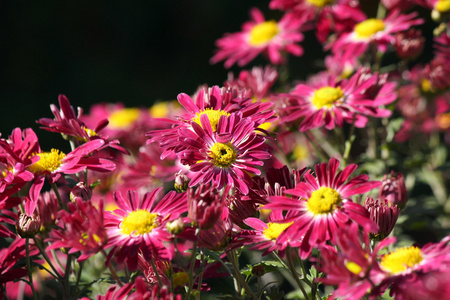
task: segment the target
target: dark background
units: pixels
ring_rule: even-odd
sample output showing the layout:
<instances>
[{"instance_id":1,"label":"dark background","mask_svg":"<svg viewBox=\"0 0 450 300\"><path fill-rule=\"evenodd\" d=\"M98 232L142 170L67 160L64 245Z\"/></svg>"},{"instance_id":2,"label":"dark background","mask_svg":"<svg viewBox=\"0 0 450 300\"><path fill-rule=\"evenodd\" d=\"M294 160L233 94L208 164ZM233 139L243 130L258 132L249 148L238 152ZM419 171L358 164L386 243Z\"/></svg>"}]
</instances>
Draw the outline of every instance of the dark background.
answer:
<instances>
[{"instance_id":1,"label":"dark background","mask_svg":"<svg viewBox=\"0 0 450 300\"><path fill-rule=\"evenodd\" d=\"M277 18L282 14L268 10L268 1L251 1L235 0L219 1L183 0L179 1L91 1L4 1L0 6L0 92L1 106L0 129L3 139L7 137L15 127L33 127L45 140L49 133L39 130L35 120L45 117L53 117L48 106L52 103L57 103L58 94L66 94L74 107L81 106L87 114L92 103L107 102L121 102L128 106L150 106L155 100L174 100L179 92L192 94L200 84L221 85L226 79L229 70L224 69L223 64L210 65L209 61L215 49L214 42L226 32L238 32L243 22L249 19L248 10L256 5ZM262 59L254 63L262 64L266 62ZM240 69L234 67L235 74Z\"/></svg>"},{"instance_id":2,"label":"dark background","mask_svg":"<svg viewBox=\"0 0 450 300\"><path fill-rule=\"evenodd\" d=\"M39 129L35 121L43 117L53 117L48 106L57 102L58 94L66 94L74 107L81 106L87 113L92 104L103 102L121 102L128 106L149 106L157 100L172 100L181 92L192 94L200 84L223 85L229 71L224 68L222 63L212 65L208 62L215 50L215 41L225 33L239 31L243 22L249 20L249 8L259 7L268 19L279 20L283 13L267 9L269 0L225 0L131 1L50 1L3 1L0 5L0 129L3 139L7 137L15 127L31 127L36 130L42 145L54 139L54 135ZM317 63L323 56L321 47L316 40L312 31L305 33L305 41L301 43L305 50L304 57L289 57L290 80L306 78L306 74L316 72L320 69ZM364 10L370 17L376 13L377 1L361 1ZM266 64L266 59L258 58L244 68ZM234 67L230 70L237 74L241 68Z\"/></svg>"}]
</instances>

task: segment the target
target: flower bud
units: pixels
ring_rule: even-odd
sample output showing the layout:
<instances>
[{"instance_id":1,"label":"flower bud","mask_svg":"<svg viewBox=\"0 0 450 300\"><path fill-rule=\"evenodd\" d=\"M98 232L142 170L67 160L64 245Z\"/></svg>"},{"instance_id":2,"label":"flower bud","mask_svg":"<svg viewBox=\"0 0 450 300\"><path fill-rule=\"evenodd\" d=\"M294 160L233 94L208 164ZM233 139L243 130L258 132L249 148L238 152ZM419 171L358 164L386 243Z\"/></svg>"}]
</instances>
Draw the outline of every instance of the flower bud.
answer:
<instances>
[{"instance_id":1,"label":"flower bud","mask_svg":"<svg viewBox=\"0 0 450 300\"><path fill-rule=\"evenodd\" d=\"M225 205L224 200L224 196L220 195L216 188L212 187L208 184L206 185L200 185L194 192L194 189L189 189L187 192L188 212L188 216L191 221L195 227L202 229L207 229L212 228L221 216Z\"/></svg>"},{"instance_id":2,"label":"flower bud","mask_svg":"<svg viewBox=\"0 0 450 300\"><path fill-rule=\"evenodd\" d=\"M399 212L397 205L393 204L386 199L382 200L374 200L368 197L365 202L364 206L368 211L370 215L370 219L376 223L379 228L377 232L370 232L369 236L372 240L379 241L385 238L390 234L394 227L398 218Z\"/></svg>"},{"instance_id":3,"label":"flower bud","mask_svg":"<svg viewBox=\"0 0 450 300\"><path fill-rule=\"evenodd\" d=\"M70 199L73 203L75 200L75 199L79 198L85 201L87 201L91 199L92 197L92 188L88 186L83 182L78 182L75 186L70 193Z\"/></svg>"},{"instance_id":4,"label":"flower bud","mask_svg":"<svg viewBox=\"0 0 450 300\"><path fill-rule=\"evenodd\" d=\"M410 59L410 60L414 59L422 53L425 43L425 39L422 35L420 30L411 29L408 31L399 33L395 36L394 45L395 50L399 58L404 59Z\"/></svg>"},{"instance_id":5,"label":"flower bud","mask_svg":"<svg viewBox=\"0 0 450 300\"><path fill-rule=\"evenodd\" d=\"M398 205L399 208L404 208L406 204L407 200L407 196L406 187L403 176L399 171L396 176L393 171L391 171L389 179L387 173L383 178L381 186L379 190L379 199L385 199L393 204Z\"/></svg>"},{"instance_id":6,"label":"flower bud","mask_svg":"<svg viewBox=\"0 0 450 300\"><path fill-rule=\"evenodd\" d=\"M187 190L190 180L185 174L181 174L181 171L175 174L175 181L174 185L175 189L179 192L183 192Z\"/></svg>"},{"instance_id":7,"label":"flower bud","mask_svg":"<svg viewBox=\"0 0 450 300\"><path fill-rule=\"evenodd\" d=\"M167 229L171 234L176 235L180 234L184 229L184 223L182 219L180 218L179 218L175 220L166 224Z\"/></svg>"},{"instance_id":8,"label":"flower bud","mask_svg":"<svg viewBox=\"0 0 450 300\"><path fill-rule=\"evenodd\" d=\"M263 264L259 264L254 266L253 266L251 271L254 276L258 277L262 277L265 273L265 266Z\"/></svg>"},{"instance_id":9,"label":"flower bud","mask_svg":"<svg viewBox=\"0 0 450 300\"><path fill-rule=\"evenodd\" d=\"M16 228L18 235L22 237L23 238L31 238L33 237L40 231L41 225L40 217L39 216L35 214L31 215L31 216L24 213L20 213L20 215L17 221L16 222Z\"/></svg>"}]
</instances>

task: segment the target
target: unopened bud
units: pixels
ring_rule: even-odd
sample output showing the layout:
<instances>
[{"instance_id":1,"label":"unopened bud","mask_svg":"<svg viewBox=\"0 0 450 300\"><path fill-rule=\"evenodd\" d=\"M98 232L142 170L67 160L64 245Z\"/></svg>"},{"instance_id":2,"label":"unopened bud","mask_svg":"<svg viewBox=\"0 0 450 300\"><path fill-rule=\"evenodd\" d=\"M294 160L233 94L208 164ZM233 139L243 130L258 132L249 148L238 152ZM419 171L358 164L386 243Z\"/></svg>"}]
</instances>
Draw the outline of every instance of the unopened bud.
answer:
<instances>
[{"instance_id":1,"label":"unopened bud","mask_svg":"<svg viewBox=\"0 0 450 300\"><path fill-rule=\"evenodd\" d=\"M395 50L398 56L403 59L414 59L422 53L425 43L425 39L422 35L420 30L411 29L408 31L399 33L395 36L394 45Z\"/></svg>"},{"instance_id":2,"label":"unopened bud","mask_svg":"<svg viewBox=\"0 0 450 300\"><path fill-rule=\"evenodd\" d=\"M175 220L166 224L167 229L171 234L176 235L180 234L184 229L184 223L182 219L180 218L179 218Z\"/></svg>"},{"instance_id":3,"label":"unopened bud","mask_svg":"<svg viewBox=\"0 0 450 300\"><path fill-rule=\"evenodd\" d=\"M365 202L364 206L368 211L370 215L370 219L376 223L379 227L378 232L370 232L369 236L372 240L379 241L385 238L390 234L394 227L398 218L399 212L398 207L390 202L386 199L382 200L374 200L368 197Z\"/></svg>"},{"instance_id":4,"label":"unopened bud","mask_svg":"<svg viewBox=\"0 0 450 300\"><path fill-rule=\"evenodd\" d=\"M70 193L70 199L73 203L75 200L75 199L79 198L85 201L87 201L91 199L92 197L93 191L92 193L92 188L87 185L83 182L78 182L75 186Z\"/></svg>"},{"instance_id":5,"label":"unopened bud","mask_svg":"<svg viewBox=\"0 0 450 300\"><path fill-rule=\"evenodd\" d=\"M257 265L253 266L251 271L254 276L258 277L262 277L265 273L265 266L262 264Z\"/></svg>"},{"instance_id":6,"label":"unopened bud","mask_svg":"<svg viewBox=\"0 0 450 300\"><path fill-rule=\"evenodd\" d=\"M18 235L22 237L23 238L30 238L34 237L40 230L41 226L40 216L34 214L30 216L24 213L21 213L17 221L16 222L16 228Z\"/></svg>"},{"instance_id":7,"label":"unopened bud","mask_svg":"<svg viewBox=\"0 0 450 300\"><path fill-rule=\"evenodd\" d=\"M393 171L391 171L390 175L385 175L382 181L382 184L379 190L379 199L386 199L393 204L398 205L399 208L404 208L406 204L407 200L407 193L403 175L399 172L395 175Z\"/></svg>"},{"instance_id":8,"label":"unopened bud","mask_svg":"<svg viewBox=\"0 0 450 300\"><path fill-rule=\"evenodd\" d=\"M185 174L181 174L181 171L175 174L175 181L174 185L175 189L179 192L183 192L187 190L190 180Z\"/></svg>"}]
</instances>

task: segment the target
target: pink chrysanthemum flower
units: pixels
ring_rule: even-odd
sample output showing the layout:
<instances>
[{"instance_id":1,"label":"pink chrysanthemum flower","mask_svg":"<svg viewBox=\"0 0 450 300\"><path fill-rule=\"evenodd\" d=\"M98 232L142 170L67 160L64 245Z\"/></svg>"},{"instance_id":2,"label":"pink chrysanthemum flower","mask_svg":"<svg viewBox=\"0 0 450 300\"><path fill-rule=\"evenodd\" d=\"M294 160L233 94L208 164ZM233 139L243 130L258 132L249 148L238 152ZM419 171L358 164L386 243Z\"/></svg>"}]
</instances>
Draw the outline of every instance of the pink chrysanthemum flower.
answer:
<instances>
[{"instance_id":1,"label":"pink chrysanthemum flower","mask_svg":"<svg viewBox=\"0 0 450 300\"><path fill-rule=\"evenodd\" d=\"M372 42L377 45L379 51L384 52L388 49L386 48L395 41L394 33L406 30L412 26L422 24L424 20L420 19L415 19L418 13L413 13L405 15L396 10L391 12L384 20L380 19L370 18L355 25L353 31L343 34L335 41L331 45L333 53L339 52L343 53L343 57L360 57L367 49Z\"/></svg>"},{"instance_id":2,"label":"pink chrysanthemum flower","mask_svg":"<svg viewBox=\"0 0 450 300\"><path fill-rule=\"evenodd\" d=\"M319 248L321 254L319 259L317 268L326 276L317 280L327 285L336 285L339 287L333 292L332 297L347 299L361 299L373 288L372 284L378 284L384 279L384 273L379 267L377 263L377 252L393 241L390 239L385 240L377 245L373 251L370 250L370 243L367 232L363 231L361 236L359 228L357 224L353 223L348 226L339 229L336 233L336 247L328 245L324 245Z\"/></svg>"},{"instance_id":3,"label":"pink chrysanthemum flower","mask_svg":"<svg viewBox=\"0 0 450 300\"><path fill-rule=\"evenodd\" d=\"M274 67L268 65L263 68L261 67L254 67L250 70L244 70L240 72L238 78L234 78L233 74L230 72L225 86L242 90L246 90L250 91L250 95L254 100L261 101L268 100L264 98L270 97L270 89L275 83L278 78L278 73Z\"/></svg>"},{"instance_id":4,"label":"pink chrysanthemum flower","mask_svg":"<svg viewBox=\"0 0 450 300\"><path fill-rule=\"evenodd\" d=\"M81 119L83 111L79 106L77 115L74 109L65 95L59 95L59 100L60 109L54 104L50 105L51 110L55 117L54 119L46 118L42 118L36 122L44 126L42 129L52 132L60 133L64 136L72 137L77 141L81 143L96 139L103 139L105 142L105 147L109 146L126 154L127 152L123 147L119 146L119 142L116 140L112 141L105 137L99 136L99 131L106 127L109 122L105 119L101 120L97 119L97 123L93 129L88 128Z\"/></svg>"},{"instance_id":5,"label":"pink chrysanthemum flower","mask_svg":"<svg viewBox=\"0 0 450 300\"><path fill-rule=\"evenodd\" d=\"M120 192L114 195L116 203L119 208L114 211L114 213L106 212L105 217L105 225L108 235L108 246L114 246L113 253L116 253L119 262L126 261L131 270L136 269L138 258L138 252L141 251L146 259L151 259L155 257L167 259L171 256L162 241L169 241L171 236L166 229L166 223L175 220L179 215L187 210L186 197L185 193L176 193L172 191L167 194L158 202L158 195L162 188L159 188L150 193L146 193L140 201L136 192L129 191L125 200Z\"/></svg>"},{"instance_id":6,"label":"pink chrysanthemum flower","mask_svg":"<svg viewBox=\"0 0 450 300\"><path fill-rule=\"evenodd\" d=\"M315 20L316 34L317 37L320 42L325 42L329 34L332 32L340 33L351 30L355 24L364 20L365 16L364 14L360 9L357 1L349 0L272 0L269 5L270 8L275 9L286 10L290 9L303 16L309 21Z\"/></svg>"},{"instance_id":7,"label":"pink chrysanthemum flower","mask_svg":"<svg viewBox=\"0 0 450 300\"><path fill-rule=\"evenodd\" d=\"M254 245L249 248L251 250L264 250L263 257L273 251L277 251L283 257L287 245L297 247L301 242L294 243L296 242L280 241L278 237L294 223L292 222L284 222L282 221L288 218L293 218L293 214L289 211L286 216L283 216L282 211L278 210L272 212L270 215L267 223L257 218L247 218L243 223L255 229L250 231L246 231L240 234L240 238L244 239L244 245Z\"/></svg>"},{"instance_id":8,"label":"pink chrysanthemum flower","mask_svg":"<svg viewBox=\"0 0 450 300\"><path fill-rule=\"evenodd\" d=\"M103 203L101 203L99 208L94 207L92 203L78 200L74 203L69 203L69 212L62 210L60 216L61 223L58 224L62 230L51 230L49 241L53 242L47 249L52 249L67 248L69 253L82 252L77 261L82 261L104 249L107 242L107 235L104 223L104 218Z\"/></svg>"},{"instance_id":9,"label":"pink chrysanthemum flower","mask_svg":"<svg viewBox=\"0 0 450 300\"><path fill-rule=\"evenodd\" d=\"M344 227L353 221L366 228L376 229L376 224L372 222L366 209L359 204L353 202L350 197L358 194L367 193L381 184L377 181L368 181L368 175L359 175L349 180L350 175L358 168L355 164L348 165L345 169L338 173L339 160L332 158L328 164L324 163L315 165L315 176L309 173L304 174L305 182L301 182L293 189L287 190L285 194L292 194L294 198L283 196L274 196L269 198L270 203L264 207L268 209L294 211L298 213L296 217L285 220L294 222L280 237L280 241L287 240L295 241L303 239L299 251L303 260L310 255L312 247L316 247L324 244L328 241L335 241L335 234L338 228Z\"/></svg>"},{"instance_id":10,"label":"pink chrysanthemum flower","mask_svg":"<svg viewBox=\"0 0 450 300\"><path fill-rule=\"evenodd\" d=\"M241 114L232 114L228 117L222 115L218 121L216 133L214 132L210 120L207 115L200 115L200 125L195 122L191 123L193 130L187 129L180 129L180 134L185 137L180 141L186 146L186 149L178 153L182 163L190 166L191 175L190 188L201 183L207 183L211 181L216 188L221 189L227 185L231 185L235 187L243 194L248 194L252 179L249 174L254 174L258 175L262 172L256 167L264 165L263 161L271 157L265 144L265 138L255 132L255 123L242 118Z\"/></svg>"},{"instance_id":11,"label":"pink chrysanthemum flower","mask_svg":"<svg viewBox=\"0 0 450 300\"><path fill-rule=\"evenodd\" d=\"M178 152L184 149L184 146L180 144L179 139L182 137L179 132L179 128L188 128L192 130L191 121L200 124L200 116L205 115L209 118L212 129L215 133L220 116L228 116L232 113L236 112L240 112L244 118L248 118L255 123L256 128L264 122L271 122L277 119L274 115L274 111L270 109L273 103L269 102L264 103L258 102L253 102L252 98L247 97L235 89L227 88L220 88L216 85L211 88L200 90L193 99L186 94L182 93L177 96L178 100L187 112L176 120L166 119L159 119L173 125L171 129L155 130L147 132L146 135L151 137L150 142L158 142L160 147L165 149L160 158L164 158L174 152Z\"/></svg>"},{"instance_id":12,"label":"pink chrysanthemum flower","mask_svg":"<svg viewBox=\"0 0 450 300\"><path fill-rule=\"evenodd\" d=\"M334 129L335 126L342 127L344 122L352 124L356 127L361 128L365 127L368 120L367 116L382 118L387 117L391 115L391 111L380 107L396 100L395 83L387 81L387 74L379 75L376 73L370 75L366 69L360 68L349 80L338 81L336 76L324 74L320 77L316 77L313 83L308 85L302 84L297 85L291 93L283 95L290 99L290 106L285 108L286 114L282 119L283 122L290 122L298 119L303 118L299 128L300 132L323 126L327 129Z\"/></svg>"},{"instance_id":13,"label":"pink chrysanthemum flower","mask_svg":"<svg viewBox=\"0 0 450 300\"><path fill-rule=\"evenodd\" d=\"M258 55L263 53L267 55L272 64L280 64L285 63L284 52L288 52L296 56L303 55L303 49L297 44L303 40L303 36L300 32L300 28L304 24L305 19L296 14L288 13L283 16L279 22L272 20L266 21L260 10L254 8L249 12L252 20L243 24L241 32L227 34L216 42L216 46L219 48L211 59L211 63L216 63L225 59L225 67L229 68L236 63L240 66L244 66L254 59Z\"/></svg>"},{"instance_id":14,"label":"pink chrysanthemum flower","mask_svg":"<svg viewBox=\"0 0 450 300\"><path fill-rule=\"evenodd\" d=\"M391 286L391 295L396 299L406 300L407 299L432 299L434 300L446 298L450 289L448 283L450 279L450 275L449 271L450 265L450 250L449 237L445 237L441 242L433 244L428 244L421 248L415 246L399 248L383 256L379 264L380 268L386 273L386 277L380 285L374 292L383 291Z\"/></svg>"}]
</instances>

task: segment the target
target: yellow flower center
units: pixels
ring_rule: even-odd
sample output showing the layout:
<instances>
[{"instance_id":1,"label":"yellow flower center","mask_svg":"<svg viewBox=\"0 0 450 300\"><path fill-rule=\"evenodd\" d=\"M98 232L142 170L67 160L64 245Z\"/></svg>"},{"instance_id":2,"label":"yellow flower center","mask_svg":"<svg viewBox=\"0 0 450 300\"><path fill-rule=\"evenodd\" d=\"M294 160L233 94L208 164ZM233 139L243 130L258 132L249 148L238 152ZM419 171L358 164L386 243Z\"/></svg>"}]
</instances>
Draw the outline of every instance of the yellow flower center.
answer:
<instances>
[{"instance_id":1,"label":"yellow flower center","mask_svg":"<svg viewBox=\"0 0 450 300\"><path fill-rule=\"evenodd\" d=\"M36 153L35 155L39 156L40 160L29 166L29 170L33 173L48 172L52 172L56 170L61 164L66 155L62 152L59 150L55 149L51 149L51 152L46 152Z\"/></svg>"},{"instance_id":2,"label":"yellow flower center","mask_svg":"<svg viewBox=\"0 0 450 300\"><path fill-rule=\"evenodd\" d=\"M201 126L200 116L205 114L207 115L211 125L213 131L216 131L217 125L221 116L224 115L228 117L231 114L227 112L222 110L216 110L208 108L207 108L199 113L196 113L196 117L191 120L195 122Z\"/></svg>"},{"instance_id":3,"label":"yellow flower center","mask_svg":"<svg viewBox=\"0 0 450 300\"><path fill-rule=\"evenodd\" d=\"M359 265L351 261L348 261L345 265L348 270L353 273L357 275L359 275L361 273L362 269Z\"/></svg>"},{"instance_id":4,"label":"yellow flower center","mask_svg":"<svg viewBox=\"0 0 450 300\"><path fill-rule=\"evenodd\" d=\"M82 129L86 132L89 137L97 136L97 133L93 130L83 126ZM86 138L77 137L77 141L78 140L81 142L86 142L89 140Z\"/></svg>"},{"instance_id":5,"label":"yellow flower center","mask_svg":"<svg viewBox=\"0 0 450 300\"><path fill-rule=\"evenodd\" d=\"M334 189L329 187L322 187L317 190L313 191L310 197L307 202L307 207L312 213L316 215L321 214L326 214L332 212L335 208L335 207L341 203L342 199L338 192Z\"/></svg>"},{"instance_id":6,"label":"yellow flower center","mask_svg":"<svg viewBox=\"0 0 450 300\"><path fill-rule=\"evenodd\" d=\"M161 118L166 117L169 112L168 102L160 102L160 103L154 104L149 110L150 115L155 118Z\"/></svg>"},{"instance_id":7,"label":"yellow flower center","mask_svg":"<svg viewBox=\"0 0 450 300\"><path fill-rule=\"evenodd\" d=\"M321 8L325 6L325 5L329 5L334 3L334 0L307 0L305 1L317 7Z\"/></svg>"},{"instance_id":8,"label":"yellow flower center","mask_svg":"<svg viewBox=\"0 0 450 300\"><path fill-rule=\"evenodd\" d=\"M251 30L250 33L249 44L252 46L259 46L265 44L271 40L278 34L279 30L278 26L276 21L272 20L255 25Z\"/></svg>"},{"instance_id":9,"label":"yellow flower center","mask_svg":"<svg viewBox=\"0 0 450 300\"><path fill-rule=\"evenodd\" d=\"M122 222L120 226L123 234L129 235L133 232L140 235L148 233L158 226L156 219L158 215L156 213L152 213L146 210L138 210L132 212L125 217Z\"/></svg>"},{"instance_id":10,"label":"yellow flower center","mask_svg":"<svg viewBox=\"0 0 450 300\"><path fill-rule=\"evenodd\" d=\"M450 0L438 0L435 5L435 9L440 12L443 13L450 11Z\"/></svg>"},{"instance_id":11,"label":"yellow flower center","mask_svg":"<svg viewBox=\"0 0 450 300\"><path fill-rule=\"evenodd\" d=\"M293 151L293 155L295 159L297 162L305 160L308 156L308 151L306 147L300 144L297 144L294 149Z\"/></svg>"},{"instance_id":12,"label":"yellow flower center","mask_svg":"<svg viewBox=\"0 0 450 300\"><path fill-rule=\"evenodd\" d=\"M440 114L435 117L435 121L436 121L438 127L443 130L446 130L450 128L450 112L445 113L441 114Z\"/></svg>"},{"instance_id":13,"label":"yellow flower center","mask_svg":"<svg viewBox=\"0 0 450 300\"><path fill-rule=\"evenodd\" d=\"M379 19L370 18L356 25L354 30L356 33L357 38L363 39L368 38L375 34L376 33L384 30L385 26L383 21Z\"/></svg>"},{"instance_id":14,"label":"yellow flower center","mask_svg":"<svg viewBox=\"0 0 450 300\"><path fill-rule=\"evenodd\" d=\"M326 108L330 108L332 105L338 101L343 98L344 94L340 87L335 88L331 87L324 87L317 90L315 90L312 100L313 105L318 109L320 109L325 106Z\"/></svg>"},{"instance_id":15,"label":"yellow flower center","mask_svg":"<svg viewBox=\"0 0 450 300\"><path fill-rule=\"evenodd\" d=\"M391 274L397 274L407 270L407 269L412 267L423 261L422 252L418 247L410 246L412 247L406 247L398 249L388 254L383 257L380 263L381 268L387 272Z\"/></svg>"},{"instance_id":16,"label":"yellow flower center","mask_svg":"<svg viewBox=\"0 0 450 300\"><path fill-rule=\"evenodd\" d=\"M138 108L125 108L113 112L109 117L108 119L109 121L109 125L115 128L125 128L132 124L132 123L138 119L139 115L140 112Z\"/></svg>"},{"instance_id":17,"label":"yellow flower center","mask_svg":"<svg viewBox=\"0 0 450 300\"><path fill-rule=\"evenodd\" d=\"M271 240L276 240L280 234L290 226L294 223L292 222L288 223L269 223L267 224L268 228L263 231L264 236L268 239Z\"/></svg>"},{"instance_id":18,"label":"yellow flower center","mask_svg":"<svg viewBox=\"0 0 450 300\"><path fill-rule=\"evenodd\" d=\"M214 162L214 165L220 167L228 167L235 161L237 157L237 153L236 151L230 143L225 144L221 143L216 143L211 147L210 154Z\"/></svg>"},{"instance_id":19,"label":"yellow flower center","mask_svg":"<svg viewBox=\"0 0 450 300\"><path fill-rule=\"evenodd\" d=\"M173 273L172 278L173 285L174 287L185 286L189 281L189 277L188 273L184 272L176 272L178 273Z\"/></svg>"},{"instance_id":20,"label":"yellow flower center","mask_svg":"<svg viewBox=\"0 0 450 300\"><path fill-rule=\"evenodd\" d=\"M421 87L422 91L427 93L428 92L432 92L433 88L430 81L427 79L423 79L421 83Z\"/></svg>"},{"instance_id":21,"label":"yellow flower center","mask_svg":"<svg viewBox=\"0 0 450 300\"><path fill-rule=\"evenodd\" d=\"M86 240L88 240L89 236L85 231L83 234L82 232L81 239L79 241L80 244L86 245ZM98 244L101 244L102 241L101 241L100 237L96 234L94 234L93 237L94 241Z\"/></svg>"}]
</instances>

